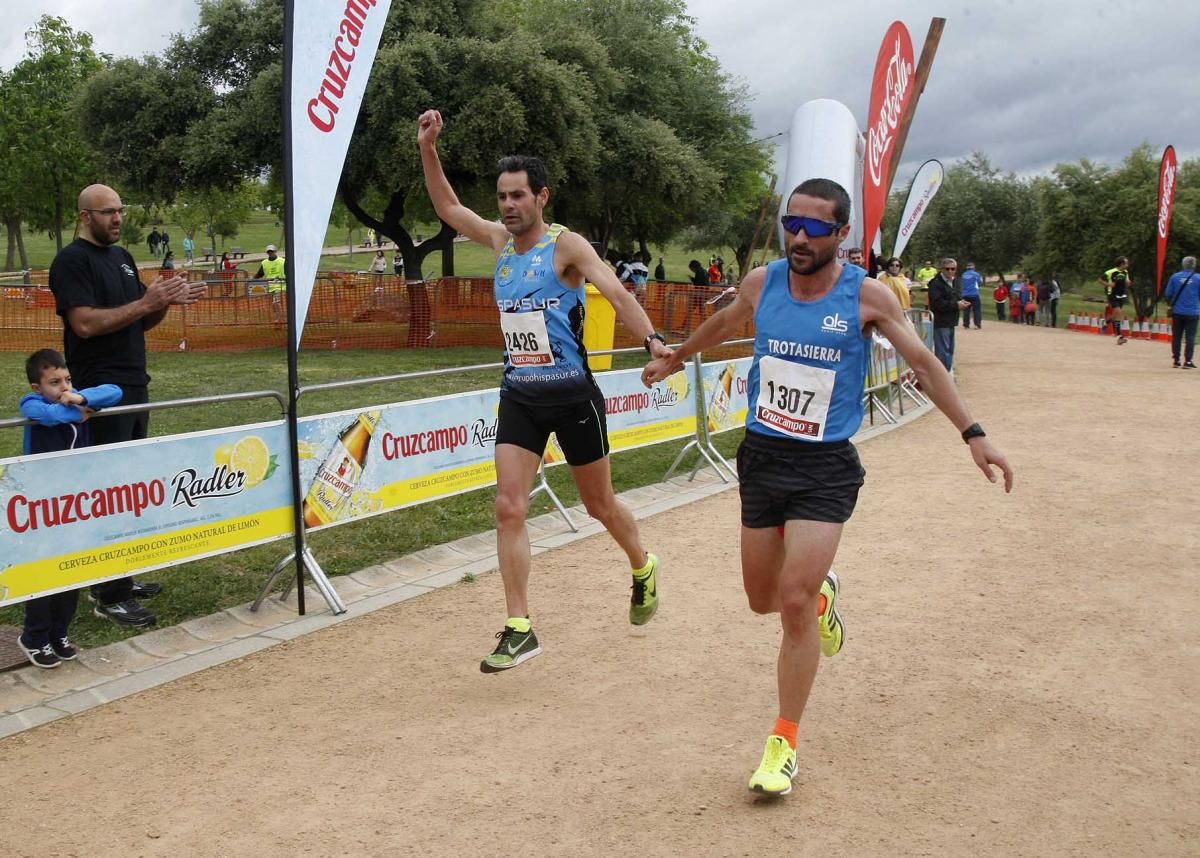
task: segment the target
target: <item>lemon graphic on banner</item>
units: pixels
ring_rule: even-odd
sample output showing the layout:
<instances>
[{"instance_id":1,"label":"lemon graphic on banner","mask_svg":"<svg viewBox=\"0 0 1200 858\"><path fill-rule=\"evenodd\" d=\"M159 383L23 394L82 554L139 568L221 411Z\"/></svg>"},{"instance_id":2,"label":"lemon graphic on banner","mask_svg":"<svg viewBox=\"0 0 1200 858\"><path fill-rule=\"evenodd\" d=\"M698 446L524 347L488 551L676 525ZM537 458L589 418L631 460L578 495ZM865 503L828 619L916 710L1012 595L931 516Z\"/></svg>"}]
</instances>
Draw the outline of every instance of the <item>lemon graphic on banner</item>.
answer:
<instances>
[{"instance_id":1,"label":"lemon graphic on banner","mask_svg":"<svg viewBox=\"0 0 1200 858\"><path fill-rule=\"evenodd\" d=\"M247 488L255 487L265 480L272 468L273 458L265 442L259 436L251 435L241 439L233 446L229 462L231 470L244 472Z\"/></svg>"},{"instance_id":2,"label":"lemon graphic on banner","mask_svg":"<svg viewBox=\"0 0 1200 858\"><path fill-rule=\"evenodd\" d=\"M677 395L681 401L688 395L689 385L686 371L680 371L668 377L665 383L667 387Z\"/></svg>"},{"instance_id":3,"label":"lemon graphic on banner","mask_svg":"<svg viewBox=\"0 0 1200 858\"><path fill-rule=\"evenodd\" d=\"M230 461L233 450L233 444L222 444L215 449L213 453L213 460L215 465L219 466L223 465L228 466Z\"/></svg>"}]
</instances>

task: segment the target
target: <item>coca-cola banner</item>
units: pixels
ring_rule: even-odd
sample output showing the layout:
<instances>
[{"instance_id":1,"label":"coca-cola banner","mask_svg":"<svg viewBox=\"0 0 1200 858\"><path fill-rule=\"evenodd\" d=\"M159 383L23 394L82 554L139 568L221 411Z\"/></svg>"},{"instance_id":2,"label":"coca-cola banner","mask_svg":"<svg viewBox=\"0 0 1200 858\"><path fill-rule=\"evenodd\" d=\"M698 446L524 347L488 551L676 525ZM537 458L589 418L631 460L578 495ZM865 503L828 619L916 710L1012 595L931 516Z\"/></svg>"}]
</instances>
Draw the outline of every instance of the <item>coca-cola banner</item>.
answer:
<instances>
[{"instance_id":1,"label":"coca-cola banner","mask_svg":"<svg viewBox=\"0 0 1200 858\"><path fill-rule=\"evenodd\" d=\"M298 349L336 190L391 0L349 0L333 3L322 0L293 0L291 47L288 57L291 93L290 114L290 139L291 187L286 189L294 227L293 245L287 249L296 297L296 323L292 332L294 348Z\"/></svg>"},{"instance_id":2,"label":"coca-cola banner","mask_svg":"<svg viewBox=\"0 0 1200 858\"><path fill-rule=\"evenodd\" d=\"M915 67L912 42L906 27L899 21L894 21L886 32L875 66L868 111L863 173L863 247L872 245L885 209L892 161L900 156L895 147L899 128L912 100Z\"/></svg>"},{"instance_id":3,"label":"coca-cola banner","mask_svg":"<svg viewBox=\"0 0 1200 858\"><path fill-rule=\"evenodd\" d=\"M116 446L104 446L0 460L0 545L0 605L230 551L288 536L292 531L292 504L288 474L286 424L278 422L144 440Z\"/></svg>"},{"instance_id":4,"label":"coca-cola banner","mask_svg":"<svg viewBox=\"0 0 1200 858\"><path fill-rule=\"evenodd\" d=\"M492 485L495 481L494 458L499 392L494 389L399 403L302 419L298 422L301 484L306 490L303 508L305 524L313 530ZM689 373L678 373L646 390L637 369L601 373L595 376L603 394L612 452L695 435L696 409ZM552 435L544 459L549 466L565 461Z\"/></svg>"},{"instance_id":5,"label":"coca-cola banner","mask_svg":"<svg viewBox=\"0 0 1200 858\"><path fill-rule=\"evenodd\" d=\"M891 255L900 258L908 242L933 198L940 188L944 178L944 170L942 164L935 159L930 159L920 167L914 179L901 217Z\"/></svg>"},{"instance_id":6,"label":"coca-cola banner","mask_svg":"<svg viewBox=\"0 0 1200 858\"><path fill-rule=\"evenodd\" d=\"M1166 252L1175 195L1177 166L1175 152L1172 145L1168 145L1164 151L1160 166L1157 226L1157 240L1156 291L1161 295L1163 284L1163 274L1166 257Z\"/></svg>"}]
</instances>

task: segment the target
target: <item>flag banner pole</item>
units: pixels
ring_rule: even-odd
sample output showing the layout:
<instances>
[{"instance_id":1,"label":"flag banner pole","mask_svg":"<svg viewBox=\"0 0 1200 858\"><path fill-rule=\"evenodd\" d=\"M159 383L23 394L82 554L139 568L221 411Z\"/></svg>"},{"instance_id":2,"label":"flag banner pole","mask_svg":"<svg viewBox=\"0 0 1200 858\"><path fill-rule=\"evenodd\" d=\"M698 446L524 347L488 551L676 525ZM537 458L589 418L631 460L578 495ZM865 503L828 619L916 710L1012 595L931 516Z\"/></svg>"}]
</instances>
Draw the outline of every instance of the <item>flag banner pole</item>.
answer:
<instances>
[{"instance_id":1,"label":"flag banner pole","mask_svg":"<svg viewBox=\"0 0 1200 858\"><path fill-rule=\"evenodd\" d=\"M1177 166L1175 149L1169 144L1165 149L1160 163L1157 224L1156 226L1157 242L1156 277L1156 298L1162 294L1164 268L1175 194Z\"/></svg>"},{"instance_id":2,"label":"flag banner pole","mask_svg":"<svg viewBox=\"0 0 1200 858\"><path fill-rule=\"evenodd\" d=\"M392 0L348 0L334 4L317 0L284 0L284 57L282 106L285 213L288 375L288 436L292 483L297 602L298 613L305 614L304 569L335 614L346 611L306 544L300 474L297 400L299 396L298 353L336 189L390 6ZM271 576L268 589L282 570L282 565Z\"/></svg>"},{"instance_id":3,"label":"flag banner pole","mask_svg":"<svg viewBox=\"0 0 1200 858\"><path fill-rule=\"evenodd\" d=\"M919 168L913 180L897 229L897 233L890 255L897 258L901 256L923 215L928 209L930 203L940 188L944 179L944 167L937 159L930 159Z\"/></svg>"}]
</instances>

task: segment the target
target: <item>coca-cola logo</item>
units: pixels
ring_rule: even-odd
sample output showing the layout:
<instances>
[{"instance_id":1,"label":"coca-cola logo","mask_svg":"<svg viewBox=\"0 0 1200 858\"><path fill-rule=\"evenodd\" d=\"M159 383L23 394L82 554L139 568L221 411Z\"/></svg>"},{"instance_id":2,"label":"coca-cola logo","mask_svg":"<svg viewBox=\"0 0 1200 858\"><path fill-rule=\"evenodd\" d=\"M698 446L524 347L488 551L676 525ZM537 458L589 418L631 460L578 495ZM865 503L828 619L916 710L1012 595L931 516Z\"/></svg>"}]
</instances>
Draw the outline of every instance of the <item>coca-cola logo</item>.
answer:
<instances>
[{"instance_id":1,"label":"coca-cola logo","mask_svg":"<svg viewBox=\"0 0 1200 858\"><path fill-rule=\"evenodd\" d=\"M893 52L886 67L882 96L877 113L867 119L872 122L869 128L867 138L867 154L868 170L871 182L878 188L884 182L883 169L895 138L895 131L901 119L910 89L913 71L911 55L905 56L901 35L897 33L893 43Z\"/></svg>"},{"instance_id":2,"label":"coca-cola logo","mask_svg":"<svg viewBox=\"0 0 1200 858\"><path fill-rule=\"evenodd\" d=\"M1167 230L1171 212L1175 184L1176 168L1175 163L1168 163L1163 172L1160 199L1160 207L1158 215L1158 237L1165 239L1167 235Z\"/></svg>"}]
</instances>

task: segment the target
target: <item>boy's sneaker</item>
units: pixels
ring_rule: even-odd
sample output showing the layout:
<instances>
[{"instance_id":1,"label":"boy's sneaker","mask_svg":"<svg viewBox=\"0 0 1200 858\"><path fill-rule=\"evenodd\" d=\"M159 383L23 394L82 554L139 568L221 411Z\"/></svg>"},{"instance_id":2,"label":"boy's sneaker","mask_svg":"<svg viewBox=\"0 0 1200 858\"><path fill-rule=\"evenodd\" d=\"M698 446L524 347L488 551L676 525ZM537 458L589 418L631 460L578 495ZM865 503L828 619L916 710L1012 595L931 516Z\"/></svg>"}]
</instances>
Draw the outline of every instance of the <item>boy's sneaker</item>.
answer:
<instances>
[{"instance_id":1,"label":"boy's sneaker","mask_svg":"<svg viewBox=\"0 0 1200 858\"><path fill-rule=\"evenodd\" d=\"M24 652L27 658L36 666L47 669L56 668L60 665L60 660L51 645L47 644L39 648L33 648L26 644L22 633L17 640L18 644Z\"/></svg>"},{"instance_id":2,"label":"boy's sneaker","mask_svg":"<svg viewBox=\"0 0 1200 858\"><path fill-rule=\"evenodd\" d=\"M108 605L95 603L93 612L97 617L110 620L121 627L140 628L156 625L157 617L148 611L132 598L124 601Z\"/></svg>"},{"instance_id":3,"label":"boy's sneaker","mask_svg":"<svg viewBox=\"0 0 1200 858\"><path fill-rule=\"evenodd\" d=\"M52 640L50 646L61 661L66 661L74 660L77 656L77 651L68 638L64 636L56 640Z\"/></svg>"},{"instance_id":4,"label":"boy's sneaker","mask_svg":"<svg viewBox=\"0 0 1200 858\"><path fill-rule=\"evenodd\" d=\"M639 625L647 623L655 614L658 606L657 585L658 559L653 553L647 553L649 570L640 576L633 575L632 593L630 602L629 617L630 624Z\"/></svg>"},{"instance_id":5,"label":"boy's sneaker","mask_svg":"<svg viewBox=\"0 0 1200 858\"><path fill-rule=\"evenodd\" d=\"M134 579L132 583L132 596L136 599L140 599L149 598L158 595L163 589L161 583L145 582Z\"/></svg>"},{"instance_id":6,"label":"boy's sneaker","mask_svg":"<svg viewBox=\"0 0 1200 858\"><path fill-rule=\"evenodd\" d=\"M785 738L777 735L770 735L767 740L762 759L758 768L752 775L749 781L749 789L755 793L771 796L781 796L789 794L792 789L792 781L796 773L796 753Z\"/></svg>"},{"instance_id":7,"label":"boy's sneaker","mask_svg":"<svg viewBox=\"0 0 1200 858\"><path fill-rule=\"evenodd\" d=\"M1196 364L1192 361L1186 361L1183 366L1183 368L1190 369L1196 369Z\"/></svg>"},{"instance_id":8,"label":"boy's sneaker","mask_svg":"<svg viewBox=\"0 0 1200 858\"><path fill-rule=\"evenodd\" d=\"M494 651L481 662L480 671L486 673L495 673L510 669L539 654L541 650L532 628L527 632L520 632L506 625L496 637L500 640Z\"/></svg>"},{"instance_id":9,"label":"boy's sneaker","mask_svg":"<svg viewBox=\"0 0 1200 858\"><path fill-rule=\"evenodd\" d=\"M828 657L836 655L842 647L844 639L844 626L836 608L836 602L840 589L839 581L835 572L830 571L820 587L821 611L818 618L821 652Z\"/></svg>"}]
</instances>

